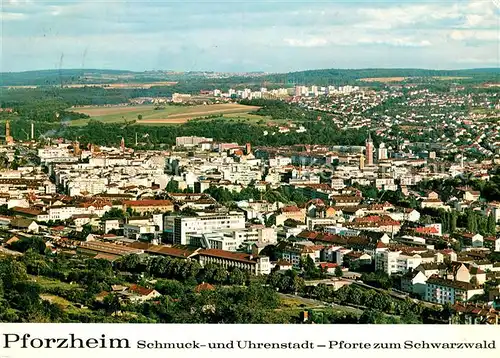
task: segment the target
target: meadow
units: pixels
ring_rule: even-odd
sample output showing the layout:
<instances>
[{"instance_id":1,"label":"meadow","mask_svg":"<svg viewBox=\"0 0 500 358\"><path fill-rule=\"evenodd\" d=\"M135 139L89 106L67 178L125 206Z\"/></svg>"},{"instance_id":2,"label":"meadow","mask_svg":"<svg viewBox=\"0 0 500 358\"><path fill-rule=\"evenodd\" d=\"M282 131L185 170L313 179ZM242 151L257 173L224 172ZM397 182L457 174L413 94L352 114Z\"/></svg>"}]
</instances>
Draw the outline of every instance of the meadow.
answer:
<instances>
[{"instance_id":1,"label":"meadow","mask_svg":"<svg viewBox=\"0 0 500 358\"><path fill-rule=\"evenodd\" d=\"M119 123L135 121L138 124L151 125L166 124L182 124L194 118L201 118L209 116L231 115L236 114L245 115L256 111L260 108L256 106L249 106L238 104L214 104L212 105L200 105L188 106L166 105L159 106L153 105L123 106L116 106L82 107L70 108L71 111L82 113L89 115L90 119L78 119L70 122L70 126L79 126L84 125L91 119L99 120L106 123Z\"/></svg>"},{"instance_id":2,"label":"meadow","mask_svg":"<svg viewBox=\"0 0 500 358\"><path fill-rule=\"evenodd\" d=\"M397 82L401 82L407 79L407 77L373 77L369 78L363 78L359 79L359 81L371 83L372 82L379 82L384 83Z\"/></svg>"}]
</instances>

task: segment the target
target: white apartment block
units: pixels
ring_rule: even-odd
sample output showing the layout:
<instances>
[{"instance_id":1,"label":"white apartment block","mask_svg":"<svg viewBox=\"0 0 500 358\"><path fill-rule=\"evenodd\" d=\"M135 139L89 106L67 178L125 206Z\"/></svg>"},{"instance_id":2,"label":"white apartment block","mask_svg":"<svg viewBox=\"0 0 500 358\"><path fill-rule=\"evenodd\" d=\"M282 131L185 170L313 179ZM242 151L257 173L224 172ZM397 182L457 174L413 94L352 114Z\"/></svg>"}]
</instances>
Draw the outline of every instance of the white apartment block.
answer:
<instances>
[{"instance_id":1,"label":"white apartment block","mask_svg":"<svg viewBox=\"0 0 500 358\"><path fill-rule=\"evenodd\" d=\"M457 302L464 302L476 295L480 295L484 293L484 289L473 286L471 283L450 280L434 277L430 277L427 281L426 285L425 298L426 301L440 304L454 304Z\"/></svg>"},{"instance_id":2,"label":"white apartment block","mask_svg":"<svg viewBox=\"0 0 500 358\"><path fill-rule=\"evenodd\" d=\"M61 220L65 220L70 219L73 215L90 214L96 215L100 217L104 215L105 212L109 211L112 207L111 205L97 206L90 205L88 206L64 206L54 206L47 208L46 212L44 212L37 216L37 221Z\"/></svg>"},{"instance_id":3,"label":"white apartment block","mask_svg":"<svg viewBox=\"0 0 500 358\"><path fill-rule=\"evenodd\" d=\"M176 140L176 146L181 147L191 147L198 146L200 143L205 142L212 142L213 138L200 137L192 136L187 136L185 137L177 137Z\"/></svg>"},{"instance_id":4,"label":"white apartment block","mask_svg":"<svg viewBox=\"0 0 500 358\"><path fill-rule=\"evenodd\" d=\"M244 271L247 271L254 275L265 275L271 273L271 265L268 257L264 256L256 256L249 254L237 253L214 249L208 249L199 252L198 257L200 263L202 267L209 263L216 264L226 268L238 268Z\"/></svg>"},{"instance_id":5,"label":"white apartment block","mask_svg":"<svg viewBox=\"0 0 500 358\"><path fill-rule=\"evenodd\" d=\"M228 180L233 183L247 185L254 180L256 181L260 181L262 177L262 171L259 169L255 169L248 165L243 164L239 165L236 164L229 167L221 167L221 172L222 170L224 180Z\"/></svg>"},{"instance_id":6,"label":"white apartment block","mask_svg":"<svg viewBox=\"0 0 500 358\"><path fill-rule=\"evenodd\" d=\"M138 224L124 224L123 228L124 230L124 236L130 239L134 239L137 240L141 239L144 235L153 235L153 236L157 233L155 224L151 222L152 223L145 223L147 224L142 223Z\"/></svg>"},{"instance_id":7,"label":"white apartment block","mask_svg":"<svg viewBox=\"0 0 500 358\"><path fill-rule=\"evenodd\" d=\"M68 182L66 189L70 196L79 196L84 194L84 193L93 195L102 193L106 191L107 183L108 185L108 180L104 178L79 178L76 180Z\"/></svg>"},{"instance_id":8,"label":"white apartment block","mask_svg":"<svg viewBox=\"0 0 500 358\"><path fill-rule=\"evenodd\" d=\"M56 147L49 147L38 149L38 156L42 164L46 163L55 162L67 159L70 160L74 157L68 148L69 145L60 145ZM77 158L74 159L78 160Z\"/></svg>"},{"instance_id":9,"label":"white apartment block","mask_svg":"<svg viewBox=\"0 0 500 358\"><path fill-rule=\"evenodd\" d=\"M232 215L215 215L191 217L175 217L173 220L173 234L174 244L180 244L184 245L188 244L188 234L199 234L210 233L223 230L236 229L245 229L245 219L243 215L237 214Z\"/></svg>"},{"instance_id":10,"label":"white apartment block","mask_svg":"<svg viewBox=\"0 0 500 358\"><path fill-rule=\"evenodd\" d=\"M377 252L375 256L375 266L376 270L383 271L389 275L400 273L405 273L410 270L414 269L422 263L422 259L421 256L417 255L410 256L406 255L402 255L400 251L390 251L385 251Z\"/></svg>"}]
</instances>

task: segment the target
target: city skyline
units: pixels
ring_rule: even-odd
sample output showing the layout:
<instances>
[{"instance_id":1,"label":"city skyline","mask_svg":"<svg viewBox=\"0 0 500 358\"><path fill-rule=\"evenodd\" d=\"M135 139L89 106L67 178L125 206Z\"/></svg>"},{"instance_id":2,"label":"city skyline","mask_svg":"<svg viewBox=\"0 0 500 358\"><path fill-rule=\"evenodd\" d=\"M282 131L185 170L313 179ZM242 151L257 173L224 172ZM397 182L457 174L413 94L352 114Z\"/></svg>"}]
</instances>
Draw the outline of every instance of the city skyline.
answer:
<instances>
[{"instance_id":1,"label":"city skyline","mask_svg":"<svg viewBox=\"0 0 500 358\"><path fill-rule=\"evenodd\" d=\"M2 31L3 53L0 64L0 72L69 68L119 69L137 71L154 70L236 72L284 72L318 68L418 68L451 69L498 67L500 62L498 1L484 0L430 2L426 1L358 1L354 2L332 1L313 2L293 1L252 1L241 3L232 0L220 1L186 1L181 4L177 2L152 0L141 2L119 0L111 1L47 1L12 0L4 2L2 10Z\"/></svg>"}]
</instances>

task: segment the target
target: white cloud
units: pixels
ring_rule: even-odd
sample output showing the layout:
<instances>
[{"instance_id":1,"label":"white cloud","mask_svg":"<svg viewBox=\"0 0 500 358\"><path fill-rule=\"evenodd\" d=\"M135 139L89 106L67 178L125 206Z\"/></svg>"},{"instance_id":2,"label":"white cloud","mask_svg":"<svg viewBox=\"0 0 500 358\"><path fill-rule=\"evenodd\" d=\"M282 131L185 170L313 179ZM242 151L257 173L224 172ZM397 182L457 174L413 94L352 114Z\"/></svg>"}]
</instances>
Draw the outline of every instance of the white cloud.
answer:
<instances>
[{"instance_id":1,"label":"white cloud","mask_svg":"<svg viewBox=\"0 0 500 358\"><path fill-rule=\"evenodd\" d=\"M500 30L454 30L450 32L449 37L450 39L458 41L494 41L492 42L500 41Z\"/></svg>"},{"instance_id":2,"label":"white cloud","mask_svg":"<svg viewBox=\"0 0 500 358\"><path fill-rule=\"evenodd\" d=\"M406 36L407 37L399 37L391 36L391 34L368 35L364 32L356 31L352 31L348 33L340 34L338 31L332 30L329 34L322 37L289 38L283 40L289 47L314 47L337 46L347 46L372 45L380 45L400 47L425 47L433 45L429 40Z\"/></svg>"},{"instance_id":3,"label":"white cloud","mask_svg":"<svg viewBox=\"0 0 500 358\"><path fill-rule=\"evenodd\" d=\"M50 14L53 16L59 16L63 12L63 8L59 6L51 6L50 9Z\"/></svg>"},{"instance_id":4,"label":"white cloud","mask_svg":"<svg viewBox=\"0 0 500 358\"><path fill-rule=\"evenodd\" d=\"M403 27L413 26L417 24L430 23L438 23L443 20L453 20L460 19L463 15L456 4L452 6L446 3L442 4L429 4L386 7L380 8L362 8L357 11L362 19L357 25L359 27L377 29L389 29Z\"/></svg>"},{"instance_id":5,"label":"white cloud","mask_svg":"<svg viewBox=\"0 0 500 358\"><path fill-rule=\"evenodd\" d=\"M25 18L25 15L21 13L9 12L0 12L0 20L3 21L12 21L21 20Z\"/></svg>"},{"instance_id":6,"label":"white cloud","mask_svg":"<svg viewBox=\"0 0 500 358\"><path fill-rule=\"evenodd\" d=\"M477 1L472 0L463 7L463 11L465 16L465 21L462 27L467 28L497 28L498 30L499 24L498 8L495 4L494 1L476 0ZM496 0L497 1L500 5L500 0Z\"/></svg>"},{"instance_id":7,"label":"white cloud","mask_svg":"<svg viewBox=\"0 0 500 358\"><path fill-rule=\"evenodd\" d=\"M484 65L484 64L500 66L500 57L495 58L493 57L491 58L461 58L457 60L457 63L470 64L480 64Z\"/></svg>"},{"instance_id":8,"label":"white cloud","mask_svg":"<svg viewBox=\"0 0 500 358\"><path fill-rule=\"evenodd\" d=\"M319 47L327 45L329 42L328 40L324 38L320 38L316 37L317 38L299 39L289 38L284 40L289 46L294 47Z\"/></svg>"},{"instance_id":9,"label":"white cloud","mask_svg":"<svg viewBox=\"0 0 500 358\"><path fill-rule=\"evenodd\" d=\"M364 38L357 40L358 44L362 44L385 45L401 47L423 47L432 46L431 42L427 40L417 40L410 38L390 38L386 39L370 38Z\"/></svg>"},{"instance_id":10,"label":"white cloud","mask_svg":"<svg viewBox=\"0 0 500 358\"><path fill-rule=\"evenodd\" d=\"M26 5L33 3L33 1L31 0L6 0L6 4L9 5L17 6Z\"/></svg>"},{"instance_id":11,"label":"white cloud","mask_svg":"<svg viewBox=\"0 0 500 358\"><path fill-rule=\"evenodd\" d=\"M182 1L152 0L137 1L121 0L34 0L3 0L3 50L10 55L3 58L5 69L47 68L59 62L60 54L64 52L65 67L81 66L83 52L88 48L85 65L99 67L101 62L112 67L141 69L147 67L167 68L171 66L188 69L194 61L198 67L219 66L223 57L235 60L228 68L243 68L244 61L250 61L252 69L267 65L276 69L286 65L296 68L333 66L330 58L342 59L347 66L430 66L457 65L456 59L469 57L472 44L474 58L490 58L498 48L498 10L492 0L449 0L431 3L427 0L408 0L396 2L392 0L323 1L285 0L280 1L254 0L226 4L227 0ZM110 43L126 43L130 46L109 46ZM310 49L314 49L318 55L313 58L309 57Z\"/></svg>"}]
</instances>

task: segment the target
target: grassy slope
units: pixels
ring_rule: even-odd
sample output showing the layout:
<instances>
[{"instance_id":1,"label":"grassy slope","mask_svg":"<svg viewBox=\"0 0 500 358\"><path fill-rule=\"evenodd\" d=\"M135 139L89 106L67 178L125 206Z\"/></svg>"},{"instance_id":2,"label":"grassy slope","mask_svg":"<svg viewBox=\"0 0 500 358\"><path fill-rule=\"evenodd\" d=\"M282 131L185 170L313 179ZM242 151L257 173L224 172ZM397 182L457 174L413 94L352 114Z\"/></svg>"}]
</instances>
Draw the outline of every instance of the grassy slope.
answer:
<instances>
[{"instance_id":1,"label":"grassy slope","mask_svg":"<svg viewBox=\"0 0 500 358\"><path fill-rule=\"evenodd\" d=\"M249 112L256 111L256 107L232 105L188 106L161 106L164 109L156 110L154 105L149 106L123 107L109 108L108 113L104 113L106 109L99 111L87 108L73 108L72 111L84 113L90 115L92 119L98 120L107 123L111 123L138 120L138 116L141 115L143 120L159 120L166 119L165 123L141 123L149 125L159 125L168 124L168 119L172 119L172 122L177 123L187 120L194 117L202 117L210 115L223 114L226 116L231 116L235 113L244 116ZM79 119L71 122L70 126L81 126L87 124L90 119Z\"/></svg>"}]
</instances>

